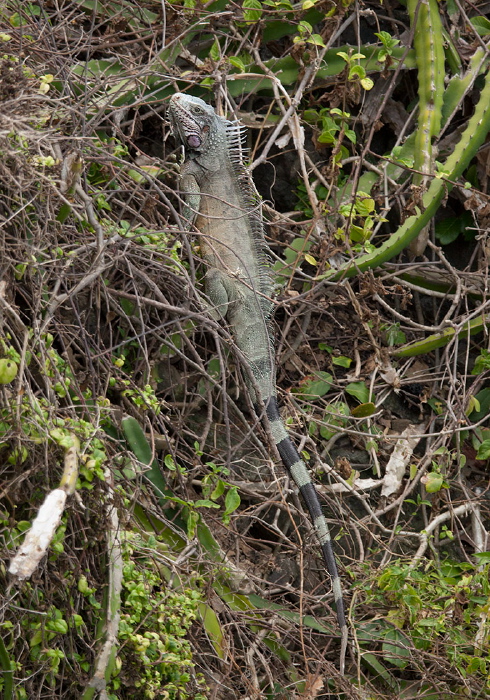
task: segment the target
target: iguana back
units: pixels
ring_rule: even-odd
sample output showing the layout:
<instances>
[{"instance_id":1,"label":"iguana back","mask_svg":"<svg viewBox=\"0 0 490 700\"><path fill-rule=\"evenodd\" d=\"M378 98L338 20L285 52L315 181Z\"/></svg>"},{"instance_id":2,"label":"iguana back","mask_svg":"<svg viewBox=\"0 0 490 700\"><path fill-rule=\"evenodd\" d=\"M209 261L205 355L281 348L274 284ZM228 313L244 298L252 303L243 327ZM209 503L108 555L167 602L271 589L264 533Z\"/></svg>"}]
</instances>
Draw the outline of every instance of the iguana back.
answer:
<instances>
[{"instance_id":1,"label":"iguana back","mask_svg":"<svg viewBox=\"0 0 490 700\"><path fill-rule=\"evenodd\" d=\"M200 247L208 267L206 275L206 292L213 314L226 318L230 325L237 345L247 359L252 379L246 383L258 415L263 415L262 402L274 441L282 461L298 487L312 519L332 583L338 620L342 635L341 666L342 674L347 640L347 631L341 587L327 523L323 515L317 493L306 466L288 435L280 415L276 398L275 365L269 325L272 308L272 288L259 199L244 165L244 150L242 144L243 127L220 117L201 99L178 93L170 99L170 119L174 133L185 149L185 159L181 169L181 188L185 200L184 215L189 222L194 224L200 235Z\"/></svg>"}]
</instances>

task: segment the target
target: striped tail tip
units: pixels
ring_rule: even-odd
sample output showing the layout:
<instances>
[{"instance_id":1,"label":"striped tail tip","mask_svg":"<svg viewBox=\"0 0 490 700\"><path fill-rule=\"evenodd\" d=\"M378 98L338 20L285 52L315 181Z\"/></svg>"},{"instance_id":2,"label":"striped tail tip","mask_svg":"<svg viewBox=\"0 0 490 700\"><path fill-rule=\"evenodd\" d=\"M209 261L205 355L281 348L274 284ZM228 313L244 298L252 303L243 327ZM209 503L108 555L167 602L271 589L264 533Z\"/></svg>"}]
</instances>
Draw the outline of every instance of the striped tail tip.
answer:
<instances>
[{"instance_id":1,"label":"striped tail tip","mask_svg":"<svg viewBox=\"0 0 490 700\"><path fill-rule=\"evenodd\" d=\"M346 654L348 643L348 631L341 585L328 524L323 513L318 495L308 470L288 434L280 415L276 397L272 396L265 400L266 411L271 433L283 464L297 486L306 505L313 523L328 573L331 579L338 623L341 634L340 673L344 676Z\"/></svg>"}]
</instances>

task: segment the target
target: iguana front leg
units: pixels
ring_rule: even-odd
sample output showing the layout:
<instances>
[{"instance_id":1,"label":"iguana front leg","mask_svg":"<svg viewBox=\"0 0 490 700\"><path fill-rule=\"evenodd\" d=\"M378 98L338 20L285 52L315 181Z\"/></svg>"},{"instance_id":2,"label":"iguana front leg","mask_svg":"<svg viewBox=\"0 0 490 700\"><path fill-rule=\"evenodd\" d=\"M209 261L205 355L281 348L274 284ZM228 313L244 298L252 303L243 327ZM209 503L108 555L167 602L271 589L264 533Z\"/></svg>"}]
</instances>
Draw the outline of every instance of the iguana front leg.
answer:
<instances>
[{"instance_id":1,"label":"iguana front leg","mask_svg":"<svg viewBox=\"0 0 490 700\"><path fill-rule=\"evenodd\" d=\"M183 165L180 179L180 183L184 201L183 214L185 221L185 227L187 231L191 227L195 220L199 211L201 198L199 185L193 173L183 171L185 170Z\"/></svg>"},{"instance_id":2,"label":"iguana front leg","mask_svg":"<svg viewBox=\"0 0 490 700\"><path fill-rule=\"evenodd\" d=\"M230 300L222 273L217 270L211 270L207 272L205 280L205 289L207 297L211 303L210 304L204 300L207 309L215 320L223 319L226 317Z\"/></svg>"}]
</instances>

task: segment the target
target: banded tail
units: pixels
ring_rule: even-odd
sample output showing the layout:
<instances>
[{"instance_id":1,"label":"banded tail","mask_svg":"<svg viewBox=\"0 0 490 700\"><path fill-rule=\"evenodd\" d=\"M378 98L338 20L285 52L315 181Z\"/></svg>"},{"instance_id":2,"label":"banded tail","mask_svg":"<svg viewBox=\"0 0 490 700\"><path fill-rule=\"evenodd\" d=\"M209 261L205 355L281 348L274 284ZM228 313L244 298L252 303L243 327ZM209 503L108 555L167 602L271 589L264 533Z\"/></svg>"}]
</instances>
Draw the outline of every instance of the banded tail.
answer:
<instances>
[{"instance_id":1,"label":"banded tail","mask_svg":"<svg viewBox=\"0 0 490 700\"><path fill-rule=\"evenodd\" d=\"M337 618L341 633L340 673L344 674L345 661L348 639L348 632L342 590L328 525L322 511L317 492L308 470L288 434L280 415L276 396L272 396L264 401L272 435L283 464L297 486L306 505L313 523L327 569L332 581Z\"/></svg>"}]
</instances>

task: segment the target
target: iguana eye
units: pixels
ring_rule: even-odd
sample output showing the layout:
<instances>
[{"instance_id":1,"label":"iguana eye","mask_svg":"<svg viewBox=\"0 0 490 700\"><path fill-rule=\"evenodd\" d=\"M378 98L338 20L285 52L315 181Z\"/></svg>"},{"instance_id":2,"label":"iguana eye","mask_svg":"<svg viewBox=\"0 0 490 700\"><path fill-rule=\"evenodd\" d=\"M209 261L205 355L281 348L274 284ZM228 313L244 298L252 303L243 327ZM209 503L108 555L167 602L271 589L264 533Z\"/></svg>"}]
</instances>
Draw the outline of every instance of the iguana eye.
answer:
<instances>
[{"instance_id":1,"label":"iguana eye","mask_svg":"<svg viewBox=\"0 0 490 700\"><path fill-rule=\"evenodd\" d=\"M193 109L194 114L201 115L199 114L203 114L204 110L200 107L198 106L194 106Z\"/></svg>"}]
</instances>

